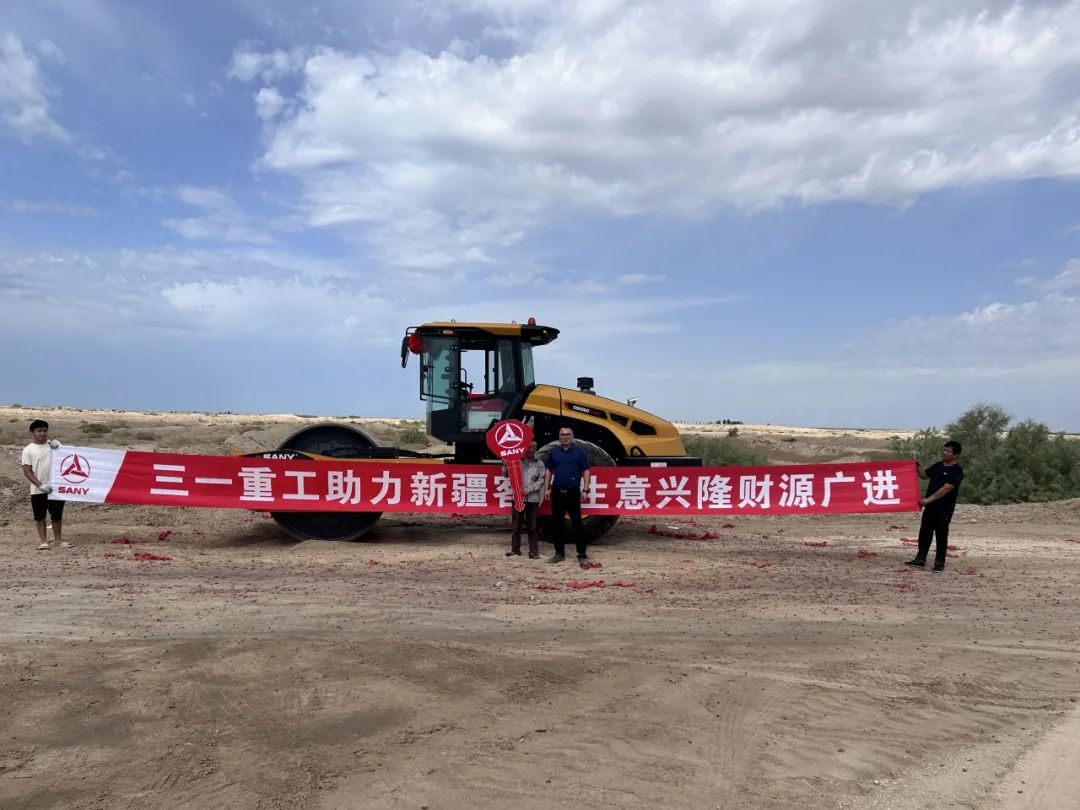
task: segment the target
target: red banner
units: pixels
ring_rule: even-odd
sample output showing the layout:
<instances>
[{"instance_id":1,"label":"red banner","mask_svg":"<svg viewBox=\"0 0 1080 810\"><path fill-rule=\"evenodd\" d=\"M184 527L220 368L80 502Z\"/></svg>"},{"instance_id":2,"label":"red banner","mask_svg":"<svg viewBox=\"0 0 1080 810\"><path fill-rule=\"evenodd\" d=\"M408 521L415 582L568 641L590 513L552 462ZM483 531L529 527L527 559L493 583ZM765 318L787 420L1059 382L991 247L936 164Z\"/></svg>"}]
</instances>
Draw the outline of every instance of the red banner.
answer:
<instances>
[{"instance_id":1,"label":"red banner","mask_svg":"<svg viewBox=\"0 0 1080 810\"><path fill-rule=\"evenodd\" d=\"M508 511L514 498L511 483L502 473L501 464L461 465L428 462L324 461L188 455L69 447L53 455L53 498L78 501L284 511L355 511L496 514ZM582 496L582 511L593 514L668 515L830 514L917 511L919 492L915 463L906 461L743 467L594 467L591 488Z\"/></svg>"}]
</instances>

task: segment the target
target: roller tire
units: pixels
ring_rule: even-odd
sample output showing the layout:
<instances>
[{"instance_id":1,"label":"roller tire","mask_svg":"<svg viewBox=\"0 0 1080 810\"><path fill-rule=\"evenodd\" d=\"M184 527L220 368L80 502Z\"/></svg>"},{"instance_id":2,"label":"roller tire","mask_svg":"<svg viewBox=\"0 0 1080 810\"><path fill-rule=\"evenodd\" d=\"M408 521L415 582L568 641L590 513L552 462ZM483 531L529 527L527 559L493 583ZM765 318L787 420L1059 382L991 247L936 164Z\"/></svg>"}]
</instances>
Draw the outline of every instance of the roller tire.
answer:
<instances>
[{"instance_id":1,"label":"roller tire","mask_svg":"<svg viewBox=\"0 0 1080 810\"><path fill-rule=\"evenodd\" d=\"M316 539L321 540L354 541L361 539L373 528L381 516L382 512L275 512L271 515L280 528L296 540ZM337 423L322 423L301 428L283 441L278 450L292 450L344 459L358 457L357 450L377 447L375 440L354 426Z\"/></svg>"}]
</instances>

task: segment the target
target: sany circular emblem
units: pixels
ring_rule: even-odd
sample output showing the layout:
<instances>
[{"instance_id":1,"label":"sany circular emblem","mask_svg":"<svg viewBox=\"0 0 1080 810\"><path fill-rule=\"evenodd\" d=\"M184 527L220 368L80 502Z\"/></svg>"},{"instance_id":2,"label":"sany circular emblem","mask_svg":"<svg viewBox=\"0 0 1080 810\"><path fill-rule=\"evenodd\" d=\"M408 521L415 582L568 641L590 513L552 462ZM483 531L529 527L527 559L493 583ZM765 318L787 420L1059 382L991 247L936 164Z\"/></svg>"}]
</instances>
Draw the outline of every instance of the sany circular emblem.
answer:
<instances>
[{"instance_id":1,"label":"sany circular emblem","mask_svg":"<svg viewBox=\"0 0 1080 810\"><path fill-rule=\"evenodd\" d=\"M491 451L501 459L520 458L531 442L533 437L531 427L517 420L509 419L498 422L487 431L486 442Z\"/></svg>"},{"instance_id":2,"label":"sany circular emblem","mask_svg":"<svg viewBox=\"0 0 1080 810\"><path fill-rule=\"evenodd\" d=\"M79 484L84 482L90 475L90 466L88 462L84 457L77 454L73 454L65 457L61 462L60 469L61 476L67 481L74 484Z\"/></svg>"}]
</instances>

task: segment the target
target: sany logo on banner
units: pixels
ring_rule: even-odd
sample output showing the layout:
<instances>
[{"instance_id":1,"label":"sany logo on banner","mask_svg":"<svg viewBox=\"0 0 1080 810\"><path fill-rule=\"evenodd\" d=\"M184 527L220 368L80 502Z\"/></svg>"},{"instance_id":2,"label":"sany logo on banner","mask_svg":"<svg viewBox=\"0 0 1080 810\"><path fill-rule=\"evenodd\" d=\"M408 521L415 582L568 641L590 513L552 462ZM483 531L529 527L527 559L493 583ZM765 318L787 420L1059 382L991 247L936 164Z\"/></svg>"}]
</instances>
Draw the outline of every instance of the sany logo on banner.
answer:
<instances>
[{"instance_id":1,"label":"sany logo on banner","mask_svg":"<svg viewBox=\"0 0 1080 810\"><path fill-rule=\"evenodd\" d=\"M524 511L525 503L523 480L520 461L533 439L533 433L531 427L517 420L507 419L498 422L489 429L486 435L486 442L490 450L505 462L508 476L513 490L515 507L519 512Z\"/></svg>"},{"instance_id":2,"label":"sany logo on banner","mask_svg":"<svg viewBox=\"0 0 1080 810\"><path fill-rule=\"evenodd\" d=\"M77 454L73 454L65 457L61 462L60 473L62 478L72 484L82 484L90 475L90 465L86 459Z\"/></svg>"},{"instance_id":3,"label":"sany logo on banner","mask_svg":"<svg viewBox=\"0 0 1080 810\"><path fill-rule=\"evenodd\" d=\"M72 500L88 502L104 502L113 485L125 457L126 451L79 447L66 449L68 454L54 453L51 470L50 479L56 483L52 497L64 500Z\"/></svg>"}]
</instances>

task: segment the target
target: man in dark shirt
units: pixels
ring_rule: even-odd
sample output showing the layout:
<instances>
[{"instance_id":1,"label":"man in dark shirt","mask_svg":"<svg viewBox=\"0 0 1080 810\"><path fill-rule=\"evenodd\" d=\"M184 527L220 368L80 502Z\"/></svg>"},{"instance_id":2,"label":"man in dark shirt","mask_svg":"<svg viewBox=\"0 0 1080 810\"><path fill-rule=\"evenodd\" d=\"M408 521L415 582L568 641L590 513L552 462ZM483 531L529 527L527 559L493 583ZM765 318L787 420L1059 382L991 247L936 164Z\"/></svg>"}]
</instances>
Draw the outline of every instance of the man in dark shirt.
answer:
<instances>
[{"instance_id":1,"label":"man in dark shirt","mask_svg":"<svg viewBox=\"0 0 1080 810\"><path fill-rule=\"evenodd\" d=\"M565 560L564 514L569 514L572 532L575 542L579 564L586 568L588 562L586 543L582 531L581 506L581 489L588 490L590 483L590 464L584 450L574 443L574 433L568 426L559 429L559 445L550 452L546 462L547 472L544 490L551 498L555 554L548 562L557 563Z\"/></svg>"},{"instance_id":2,"label":"man in dark shirt","mask_svg":"<svg viewBox=\"0 0 1080 810\"><path fill-rule=\"evenodd\" d=\"M963 470L958 460L961 453L961 445L955 441L945 442L943 450L943 460L934 464L926 470L919 470L920 479L929 479L925 496L918 501L923 510L918 540L917 556L906 564L924 568L932 539L936 536L936 554L933 572L943 572L946 558L949 527L956 503L960 485L964 476Z\"/></svg>"}]
</instances>

